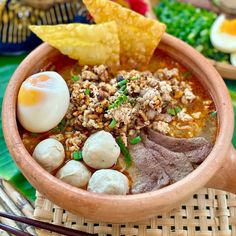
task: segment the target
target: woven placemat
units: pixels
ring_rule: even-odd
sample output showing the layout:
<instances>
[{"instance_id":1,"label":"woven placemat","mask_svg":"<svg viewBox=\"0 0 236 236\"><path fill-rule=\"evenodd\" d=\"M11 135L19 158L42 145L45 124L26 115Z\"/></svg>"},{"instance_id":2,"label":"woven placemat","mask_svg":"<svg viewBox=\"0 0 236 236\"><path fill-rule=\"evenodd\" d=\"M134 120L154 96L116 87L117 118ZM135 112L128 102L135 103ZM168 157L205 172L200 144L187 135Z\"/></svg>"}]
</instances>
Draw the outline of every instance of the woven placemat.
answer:
<instances>
[{"instance_id":1,"label":"woven placemat","mask_svg":"<svg viewBox=\"0 0 236 236\"><path fill-rule=\"evenodd\" d=\"M34 207L33 204L28 201L19 193L8 183L5 181L0 179L0 212L4 212L20 216L25 216L31 218L33 218ZM0 217L0 222L7 225L11 226L17 229L22 230L31 234L32 235L37 235L34 228L26 225L24 224L20 224L8 219L5 219ZM0 231L0 235L3 236L8 236L11 235L1 230Z\"/></svg>"},{"instance_id":2,"label":"woven placemat","mask_svg":"<svg viewBox=\"0 0 236 236\"><path fill-rule=\"evenodd\" d=\"M71 228L94 234L98 234L102 236L109 235L116 236L120 235L149 236L236 236L236 195L217 190L204 188L194 195L194 196L178 208L142 222L122 224L111 224L103 222L94 222L90 220L79 217L62 209L43 197L41 194L37 193L37 199L35 203L34 217L38 219ZM37 231L39 235L50 235L47 231Z\"/></svg>"}]
</instances>

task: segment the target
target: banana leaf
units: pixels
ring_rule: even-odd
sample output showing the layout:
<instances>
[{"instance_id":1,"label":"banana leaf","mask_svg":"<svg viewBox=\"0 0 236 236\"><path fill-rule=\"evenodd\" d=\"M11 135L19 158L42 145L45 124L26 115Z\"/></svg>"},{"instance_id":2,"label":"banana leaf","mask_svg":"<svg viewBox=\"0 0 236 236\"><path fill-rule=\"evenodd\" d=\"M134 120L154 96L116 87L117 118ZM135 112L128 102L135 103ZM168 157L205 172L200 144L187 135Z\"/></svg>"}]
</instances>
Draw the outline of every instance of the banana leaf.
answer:
<instances>
[{"instance_id":1,"label":"banana leaf","mask_svg":"<svg viewBox=\"0 0 236 236\"><path fill-rule=\"evenodd\" d=\"M232 99L232 103L234 108L235 122L234 135L232 141L233 144L236 149L236 81L229 80L225 80L226 84L229 89L230 94Z\"/></svg>"},{"instance_id":2,"label":"banana leaf","mask_svg":"<svg viewBox=\"0 0 236 236\"><path fill-rule=\"evenodd\" d=\"M20 171L11 157L4 140L2 128L2 120L0 117L0 178L2 178L8 181L13 185L23 194L30 200L33 201L35 200L35 190L29 183L21 173ZM4 92L10 77L15 70L18 64L23 58L22 56L20 57L0 57L0 110L2 107L2 102L4 94Z\"/></svg>"},{"instance_id":3,"label":"banana leaf","mask_svg":"<svg viewBox=\"0 0 236 236\"><path fill-rule=\"evenodd\" d=\"M235 148L236 148L236 91L234 91L230 90L230 94L231 94L232 101L234 108L235 123L234 130L234 134L233 139L232 141ZM236 83L235 86L236 88Z\"/></svg>"}]
</instances>

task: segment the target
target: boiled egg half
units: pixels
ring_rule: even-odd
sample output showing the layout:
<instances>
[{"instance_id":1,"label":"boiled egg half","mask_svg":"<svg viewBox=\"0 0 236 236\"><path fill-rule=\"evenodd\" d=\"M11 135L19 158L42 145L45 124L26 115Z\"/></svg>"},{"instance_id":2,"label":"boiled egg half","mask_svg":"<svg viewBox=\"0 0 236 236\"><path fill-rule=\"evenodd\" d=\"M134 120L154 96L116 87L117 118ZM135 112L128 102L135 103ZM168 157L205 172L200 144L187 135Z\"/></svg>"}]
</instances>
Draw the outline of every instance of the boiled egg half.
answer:
<instances>
[{"instance_id":1,"label":"boiled egg half","mask_svg":"<svg viewBox=\"0 0 236 236\"><path fill-rule=\"evenodd\" d=\"M210 37L212 43L215 48L223 52L228 53L232 53L236 52L236 19L226 19L225 15L220 15L215 21L212 27Z\"/></svg>"},{"instance_id":2,"label":"boiled egg half","mask_svg":"<svg viewBox=\"0 0 236 236\"><path fill-rule=\"evenodd\" d=\"M69 104L70 99L69 90L65 81L58 73L50 71L46 71L32 75L23 82L21 86L18 94L17 105L17 113L18 119L21 125L27 130L31 132L40 133L45 132L57 126L63 118L68 110Z\"/></svg>"}]
</instances>

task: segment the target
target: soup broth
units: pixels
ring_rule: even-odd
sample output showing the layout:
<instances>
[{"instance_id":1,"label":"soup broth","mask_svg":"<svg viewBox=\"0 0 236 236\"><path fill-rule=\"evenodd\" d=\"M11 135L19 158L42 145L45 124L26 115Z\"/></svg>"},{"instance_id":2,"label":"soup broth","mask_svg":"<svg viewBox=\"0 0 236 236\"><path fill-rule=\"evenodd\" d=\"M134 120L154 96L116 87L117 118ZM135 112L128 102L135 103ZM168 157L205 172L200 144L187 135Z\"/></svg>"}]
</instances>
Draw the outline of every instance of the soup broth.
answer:
<instances>
[{"instance_id":1,"label":"soup broth","mask_svg":"<svg viewBox=\"0 0 236 236\"><path fill-rule=\"evenodd\" d=\"M76 62L65 57L54 64L41 69L44 70L56 70L65 80L70 90L70 105L67 114L57 127L47 132L39 134L29 132L21 128L21 136L26 149L32 154L37 144L48 137L54 138L61 142L65 148L66 158L64 163L60 167L70 160L75 158L82 149L84 144L90 135L101 130L111 133L115 139L122 142L125 148L135 155L134 146L139 145L143 141L145 148L149 145L146 141L146 137L151 140L152 135L149 130L155 131L163 136L171 137L170 142L174 143L175 139L184 144L185 140L194 140L201 136L205 140L202 145L212 146L215 142L217 131L217 112L213 100L194 75L183 66L159 50L157 50L148 66L139 71L135 70L112 72L104 65L92 67L87 66L82 67ZM145 181L156 181L161 178L140 171L142 163L131 155L128 163L124 153L111 168L120 171L128 177L131 190L133 184L140 183L136 190L129 193L136 193L154 190L179 180L199 165L204 160L191 161L191 168L187 171L182 171L183 175L175 177L165 169L164 173L171 179L157 186L139 188ZM161 147L169 150L174 153L178 153L178 159L183 152L165 145L170 141L166 140ZM188 151L183 151L184 155L196 155L191 152L196 145L192 145ZM87 166L93 174L95 169ZM145 153L149 152L153 148L148 148ZM59 168L52 173L57 174ZM206 153L202 155L206 158Z\"/></svg>"}]
</instances>

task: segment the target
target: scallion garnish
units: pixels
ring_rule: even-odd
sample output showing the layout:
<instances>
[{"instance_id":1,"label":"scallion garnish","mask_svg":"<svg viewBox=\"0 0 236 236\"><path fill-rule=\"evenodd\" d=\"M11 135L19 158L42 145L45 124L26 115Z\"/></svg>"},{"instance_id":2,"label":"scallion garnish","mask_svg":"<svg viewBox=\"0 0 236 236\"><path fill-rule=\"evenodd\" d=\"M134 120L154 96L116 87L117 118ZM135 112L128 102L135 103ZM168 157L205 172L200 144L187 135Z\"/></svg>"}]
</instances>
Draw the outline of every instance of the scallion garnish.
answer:
<instances>
[{"instance_id":1,"label":"scallion garnish","mask_svg":"<svg viewBox=\"0 0 236 236\"><path fill-rule=\"evenodd\" d=\"M132 158L130 154L128 149L126 148L124 143L121 137L118 137L117 140L117 142L120 148L123 155L124 155L125 161L127 168L131 166L132 162Z\"/></svg>"},{"instance_id":2,"label":"scallion garnish","mask_svg":"<svg viewBox=\"0 0 236 236\"><path fill-rule=\"evenodd\" d=\"M169 108L167 109L167 113L173 116L177 115L182 109L183 108L178 107L174 107L176 108Z\"/></svg>"},{"instance_id":3,"label":"scallion garnish","mask_svg":"<svg viewBox=\"0 0 236 236\"><path fill-rule=\"evenodd\" d=\"M61 122L54 128L52 130L53 133L57 133L61 132L65 129L66 125L66 120L63 118Z\"/></svg>"},{"instance_id":4,"label":"scallion garnish","mask_svg":"<svg viewBox=\"0 0 236 236\"><path fill-rule=\"evenodd\" d=\"M123 80L119 82L118 81L118 86L121 87L122 87L122 86L127 84L128 80Z\"/></svg>"},{"instance_id":5,"label":"scallion garnish","mask_svg":"<svg viewBox=\"0 0 236 236\"><path fill-rule=\"evenodd\" d=\"M82 152L80 151L81 152L76 151L74 152L73 152L72 156L73 154L73 159L77 161L79 161L83 159Z\"/></svg>"},{"instance_id":6,"label":"scallion garnish","mask_svg":"<svg viewBox=\"0 0 236 236\"><path fill-rule=\"evenodd\" d=\"M123 92L124 95L128 95L128 91L127 87L126 87Z\"/></svg>"},{"instance_id":7,"label":"scallion garnish","mask_svg":"<svg viewBox=\"0 0 236 236\"><path fill-rule=\"evenodd\" d=\"M176 114L177 114L182 111L182 108L180 107L176 107L175 110Z\"/></svg>"},{"instance_id":8,"label":"scallion garnish","mask_svg":"<svg viewBox=\"0 0 236 236\"><path fill-rule=\"evenodd\" d=\"M119 93L123 93L125 91L126 87L126 85L123 85L118 91Z\"/></svg>"},{"instance_id":9,"label":"scallion garnish","mask_svg":"<svg viewBox=\"0 0 236 236\"><path fill-rule=\"evenodd\" d=\"M185 72L182 74L182 76L185 80L186 79L188 78L193 74L189 71Z\"/></svg>"},{"instance_id":10,"label":"scallion garnish","mask_svg":"<svg viewBox=\"0 0 236 236\"><path fill-rule=\"evenodd\" d=\"M121 104L125 103L128 99L129 98L125 95L120 95L113 103L109 105L108 109L110 110L111 109L118 108Z\"/></svg>"},{"instance_id":11,"label":"scallion garnish","mask_svg":"<svg viewBox=\"0 0 236 236\"><path fill-rule=\"evenodd\" d=\"M74 74L71 78L75 83L77 81L80 80L80 77L75 75Z\"/></svg>"},{"instance_id":12,"label":"scallion garnish","mask_svg":"<svg viewBox=\"0 0 236 236\"><path fill-rule=\"evenodd\" d=\"M167 113L173 116L177 115L176 114L176 112L174 108L168 108L167 111Z\"/></svg>"},{"instance_id":13,"label":"scallion garnish","mask_svg":"<svg viewBox=\"0 0 236 236\"><path fill-rule=\"evenodd\" d=\"M138 136L134 137L134 138L130 140L130 144L134 145L142 141L141 137L139 136Z\"/></svg>"},{"instance_id":14,"label":"scallion garnish","mask_svg":"<svg viewBox=\"0 0 236 236\"><path fill-rule=\"evenodd\" d=\"M36 133L32 133L34 132L30 133L31 137L37 137L40 136Z\"/></svg>"},{"instance_id":15,"label":"scallion garnish","mask_svg":"<svg viewBox=\"0 0 236 236\"><path fill-rule=\"evenodd\" d=\"M111 129L115 128L115 127L117 123L117 121L113 118L109 126Z\"/></svg>"},{"instance_id":16,"label":"scallion garnish","mask_svg":"<svg viewBox=\"0 0 236 236\"><path fill-rule=\"evenodd\" d=\"M89 91L91 90L87 88L86 90L85 88L85 95L88 95L89 96L91 91Z\"/></svg>"},{"instance_id":17,"label":"scallion garnish","mask_svg":"<svg viewBox=\"0 0 236 236\"><path fill-rule=\"evenodd\" d=\"M215 118L217 115L217 111L213 111L215 112L210 113L211 118Z\"/></svg>"},{"instance_id":18,"label":"scallion garnish","mask_svg":"<svg viewBox=\"0 0 236 236\"><path fill-rule=\"evenodd\" d=\"M135 76L130 79L133 81L138 80L140 78L137 76Z\"/></svg>"},{"instance_id":19,"label":"scallion garnish","mask_svg":"<svg viewBox=\"0 0 236 236\"><path fill-rule=\"evenodd\" d=\"M128 90L126 86L127 85L124 85L117 91L121 94L127 95L128 94Z\"/></svg>"}]
</instances>

